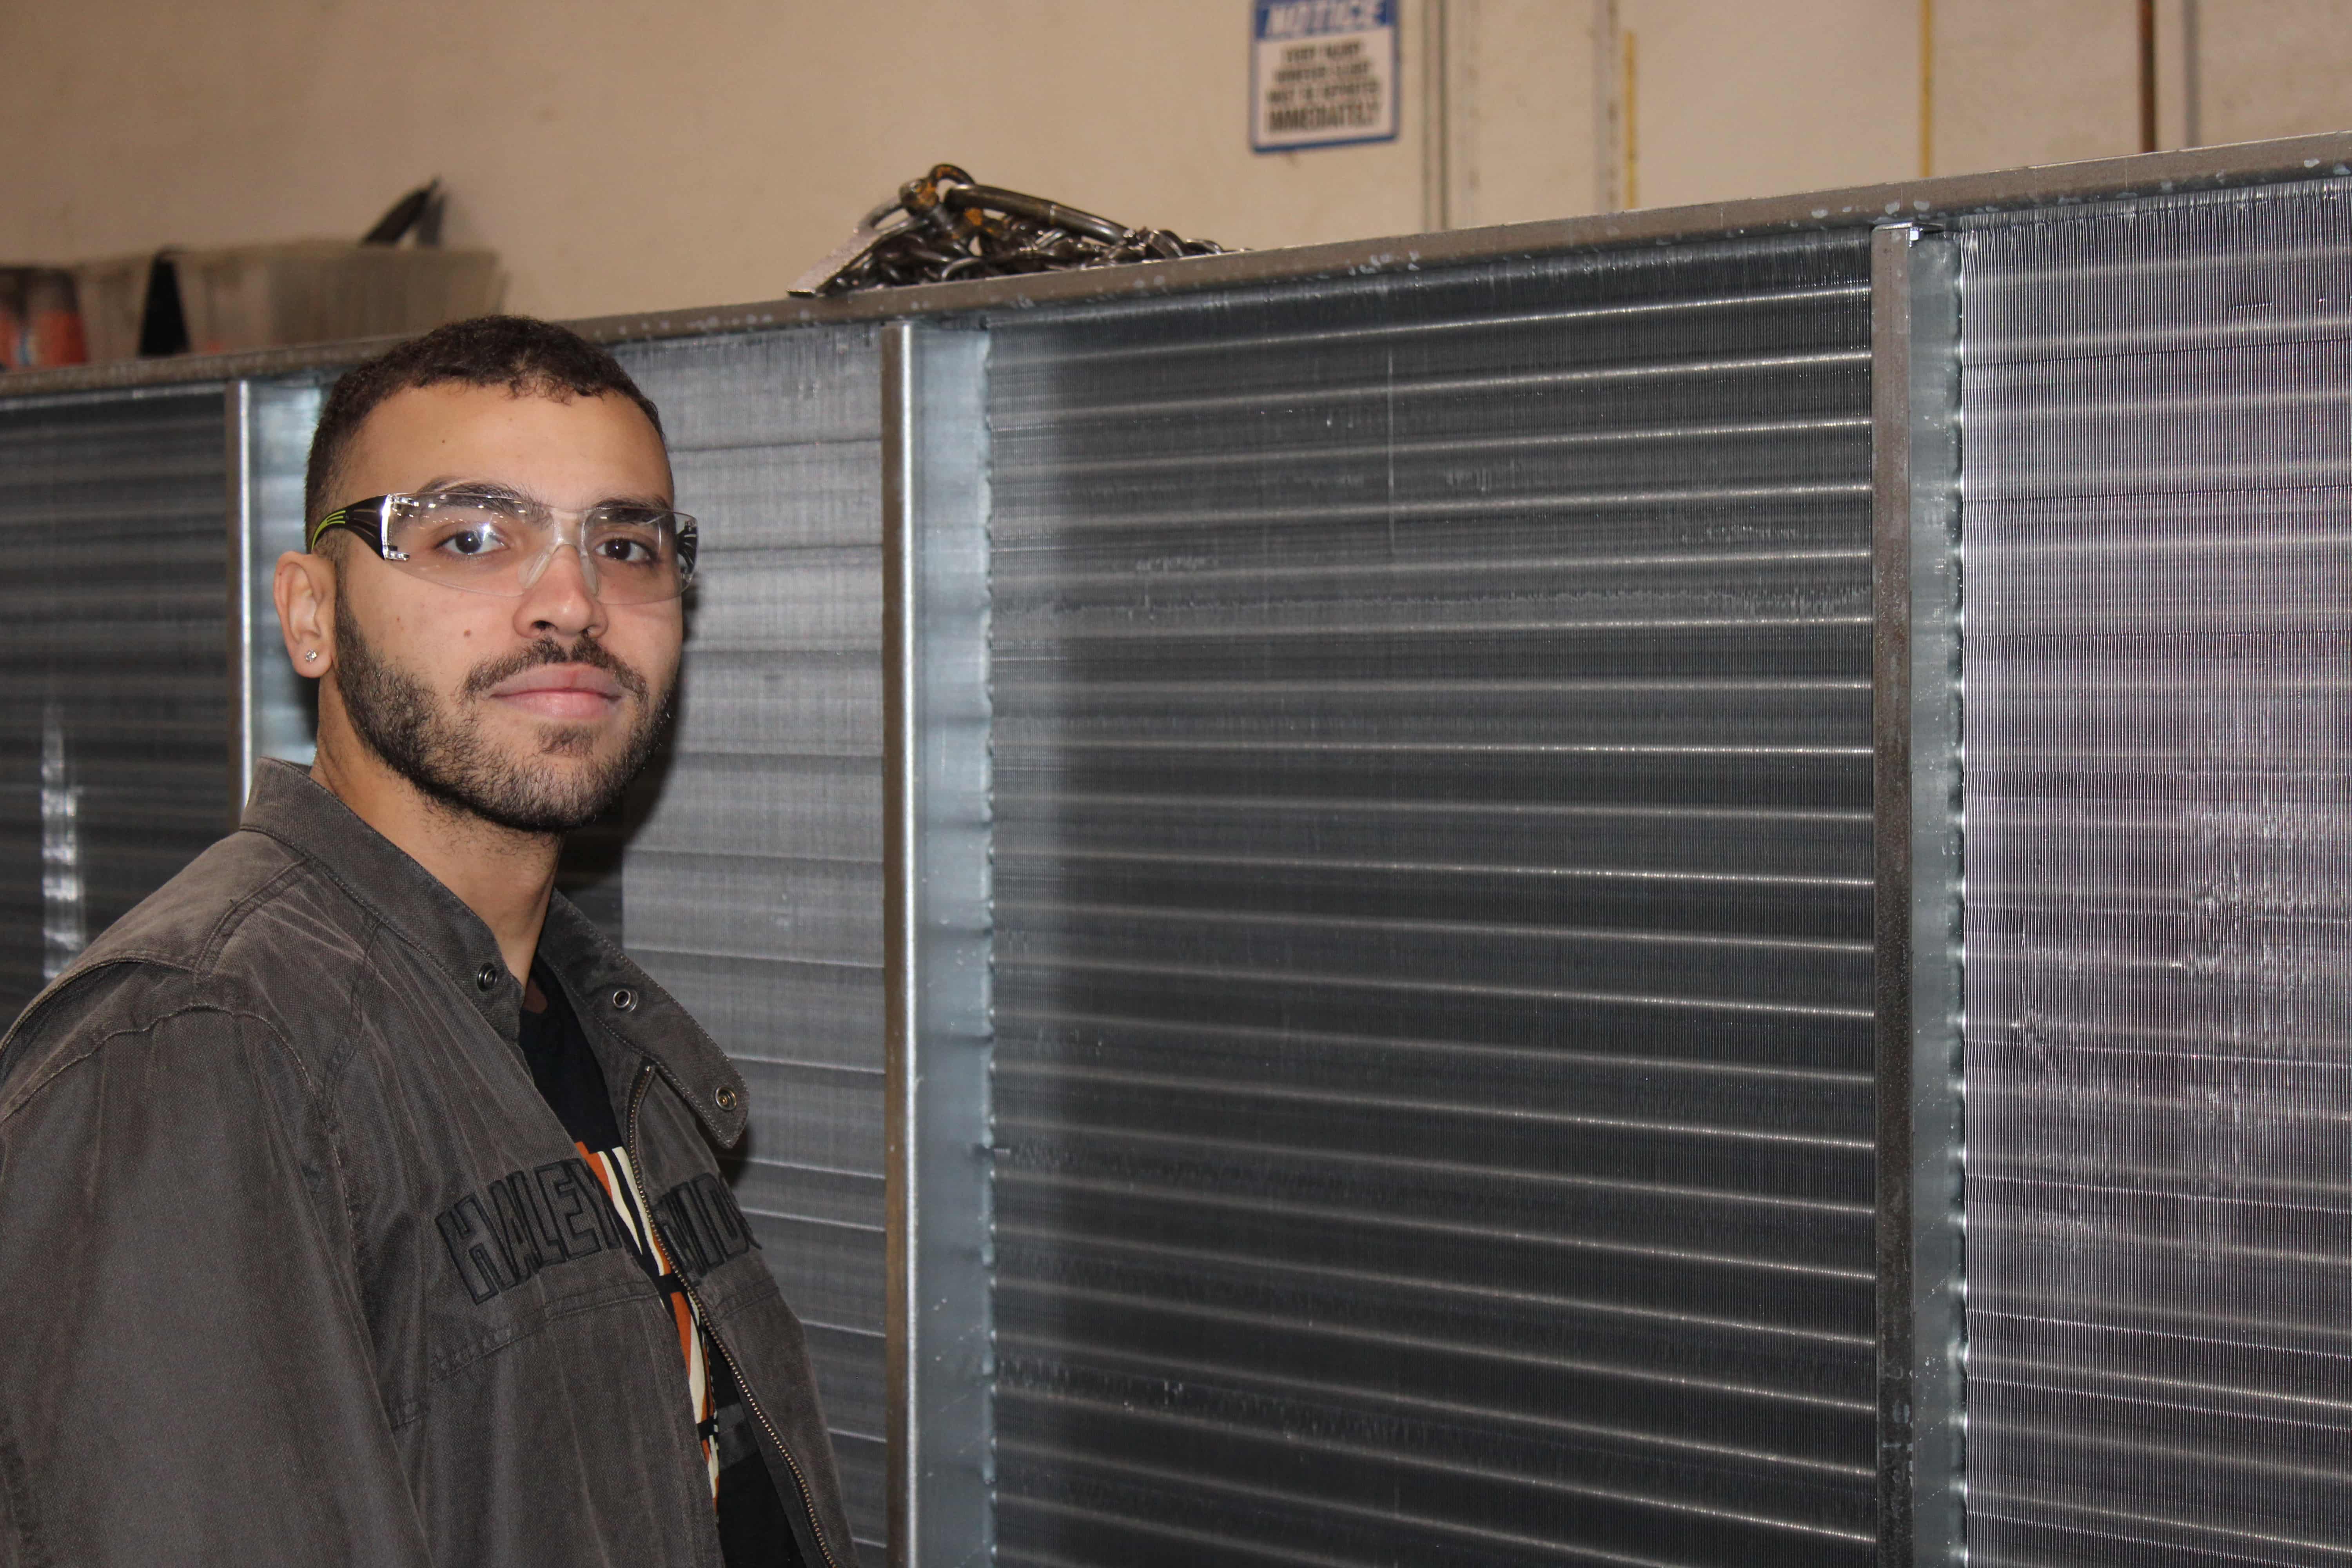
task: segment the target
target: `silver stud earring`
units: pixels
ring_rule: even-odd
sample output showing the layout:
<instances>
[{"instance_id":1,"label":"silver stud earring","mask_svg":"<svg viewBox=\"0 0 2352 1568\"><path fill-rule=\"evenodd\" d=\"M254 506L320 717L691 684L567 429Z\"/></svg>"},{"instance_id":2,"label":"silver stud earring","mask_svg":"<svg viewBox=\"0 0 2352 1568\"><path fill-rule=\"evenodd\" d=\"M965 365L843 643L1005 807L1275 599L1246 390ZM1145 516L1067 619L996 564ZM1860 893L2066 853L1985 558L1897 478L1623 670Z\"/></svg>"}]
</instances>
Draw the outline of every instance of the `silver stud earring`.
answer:
<instances>
[{"instance_id":1,"label":"silver stud earring","mask_svg":"<svg viewBox=\"0 0 2352 1568\"><path fill-rule=\"evenodd\" d=\"M314 662L320 657L315 649L304 652L303 658L305 662Z\"/></svg>"}]
</instances>

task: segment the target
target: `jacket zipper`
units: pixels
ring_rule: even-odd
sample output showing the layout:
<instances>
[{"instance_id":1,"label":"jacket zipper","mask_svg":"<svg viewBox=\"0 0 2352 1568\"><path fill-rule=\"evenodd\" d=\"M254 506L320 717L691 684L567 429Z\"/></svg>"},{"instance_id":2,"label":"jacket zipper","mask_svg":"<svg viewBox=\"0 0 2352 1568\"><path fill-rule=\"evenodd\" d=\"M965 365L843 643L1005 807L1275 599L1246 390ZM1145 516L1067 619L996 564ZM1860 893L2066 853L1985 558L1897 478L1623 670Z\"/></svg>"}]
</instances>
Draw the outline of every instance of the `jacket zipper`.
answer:
<instances>
[{"instance_id":1,"label":"jacket zipper","mask_svg":"<svg viewBox=\"0 0 2352 1568\"><path fill-rule=\"evenodd\" d=\"M709 1321L709 1315L696 1286L672 1263L672 1267L694 1307L698 1329L726 1361L737 1389L792 1473L812 1534L829 1568L839 1568L816 1517L812 1491L799 1464L760 1404L739 1363ZM627 1133L628 1154L632 1165L640 1174L645 1171L638 1142L639 1111L657 1070L649 1061L642 1067L630 1101ZM649 1208L646 1219L651 1232L654 1219Z\"/></svg>"}]
</instances>

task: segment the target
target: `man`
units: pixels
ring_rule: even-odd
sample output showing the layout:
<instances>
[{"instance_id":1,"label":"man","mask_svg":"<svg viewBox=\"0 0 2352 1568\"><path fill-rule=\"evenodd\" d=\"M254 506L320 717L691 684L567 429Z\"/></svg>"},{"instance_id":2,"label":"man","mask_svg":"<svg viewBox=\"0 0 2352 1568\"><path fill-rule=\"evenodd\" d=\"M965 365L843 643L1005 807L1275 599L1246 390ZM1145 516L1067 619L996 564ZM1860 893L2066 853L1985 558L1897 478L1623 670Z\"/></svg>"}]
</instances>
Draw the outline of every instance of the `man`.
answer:
<instances>
[{"instance_id":1,"label":"man","mask_svg":"<svg viewBox=\"0 0 2352 1568\"><path fill-rule=\"evenodd\" d=\"M613 358L560 327L490 317L442 329L351 371L328 397L307 476L310 549L278 561L274 592L289 658L320 685L316 764L261 766L242 826L115 926L27 1010L0 1047L0 1557L9 1564L855 1564L803 1339L713 1162L747 1124L742 1079L680 1007L551 889L562 835L607 813L660 737L678 666L695 525L677 511L658 415Z\"/></svg>"}]
</instances>

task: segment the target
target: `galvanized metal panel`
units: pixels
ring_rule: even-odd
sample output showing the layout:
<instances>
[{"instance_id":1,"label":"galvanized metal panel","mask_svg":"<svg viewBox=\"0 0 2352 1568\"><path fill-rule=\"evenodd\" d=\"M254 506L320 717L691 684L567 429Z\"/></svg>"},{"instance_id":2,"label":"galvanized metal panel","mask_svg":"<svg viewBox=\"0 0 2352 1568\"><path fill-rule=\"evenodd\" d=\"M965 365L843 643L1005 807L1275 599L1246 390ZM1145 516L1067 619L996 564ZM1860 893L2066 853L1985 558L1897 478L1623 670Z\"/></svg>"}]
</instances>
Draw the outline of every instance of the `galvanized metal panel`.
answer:
<instances>
[{"instance_id":1,"label":"galvanized metal panel","mask_svg":"<svg viewBox=\"0 0 2352 1568\"><path fill-rule=\"evenodd\" d=\"M747 1075L753 1117L735 1188L785 1294L805 1322L857 1539L877 1562L886 1551L880 828L880 416L874 328L854 326L621 347L619 355L664 414L681 504L702 519L704 574L690 604L686 670L674 743L641 792L646 805L619 864L628 949L703 1022Z\"/></svg>"},{"instance_id":2,"label":"galvanized metal panel","mask_svg":"<svg viewBox=\"0 0 2352 1568\"><path fill-rule=\"evenodd\" d=\"M1962 278L1968 909L1966 912L1970 1561L1987 1565L2340 1564L2352 1560L2352 1194L2345 1129L2352 1123L2352 803L2347 669L2352 652L2352 198L2341 184L2035 216L1969 231Z\"/></svg>"},{"instance_id":3,"label":"galvanized metal panel","mask_svg":"<svg viewBox=\"0 0 2352 1568\"><path fill-rule=\"evenodd\" d=\"M882 337L885 418L885 915L890 1342L888 1365L891 1563L913 1568L957 1568L992 1562L992 1339L990 1316L991 864L988 522L991 489L985 395L989 339L982 331L896 323Z\"/></svg>"},{"instance_id":4,"label":"galvanized metal panel","mask_svg":"<svg viewBox=\"0 0 2352 1568\"><path fill-rule=\"evenodd\" d=\"M992 358L999 1558L1006 1563L1863 1563L1874 1554L1869 321L1864 236L1549 260L996 321Z\"/></svg>"},{"instance_id":5,"label":"galvanized metal panel","mask_svg":"<svg viewBox=\"0 0 2352 1568\"><path fill-rule=\"evenodd\" d=\"M83 946L227 829L233 788L227 446L224 396L217 386L159 394L100 395L0 407L0 532L26 584L0 621L0 1014L12 1016Z\"/></svg>"}]
</instances>

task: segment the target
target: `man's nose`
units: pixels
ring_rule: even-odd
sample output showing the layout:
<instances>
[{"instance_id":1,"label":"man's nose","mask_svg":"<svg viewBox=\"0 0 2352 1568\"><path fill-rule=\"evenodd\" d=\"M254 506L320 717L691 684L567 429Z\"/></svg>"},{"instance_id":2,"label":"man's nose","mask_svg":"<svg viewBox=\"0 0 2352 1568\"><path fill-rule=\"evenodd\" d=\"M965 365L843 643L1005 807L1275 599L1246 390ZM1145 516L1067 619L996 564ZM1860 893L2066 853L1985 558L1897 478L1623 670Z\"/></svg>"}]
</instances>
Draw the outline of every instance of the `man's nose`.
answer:
<instances>
[{"instance_id":1,"label":"man's nose","mask_svg":"<svg viewBox=\"0 0 2352 1568\"><path fill-rule=\"evenodd\" d=\"M549 633L565 637L602 632L606 623L605 611L590 581L588 564L577 539L567 530L558 530L517 608L517 630L529 637Z\"/></svg>"}]
</instances>

